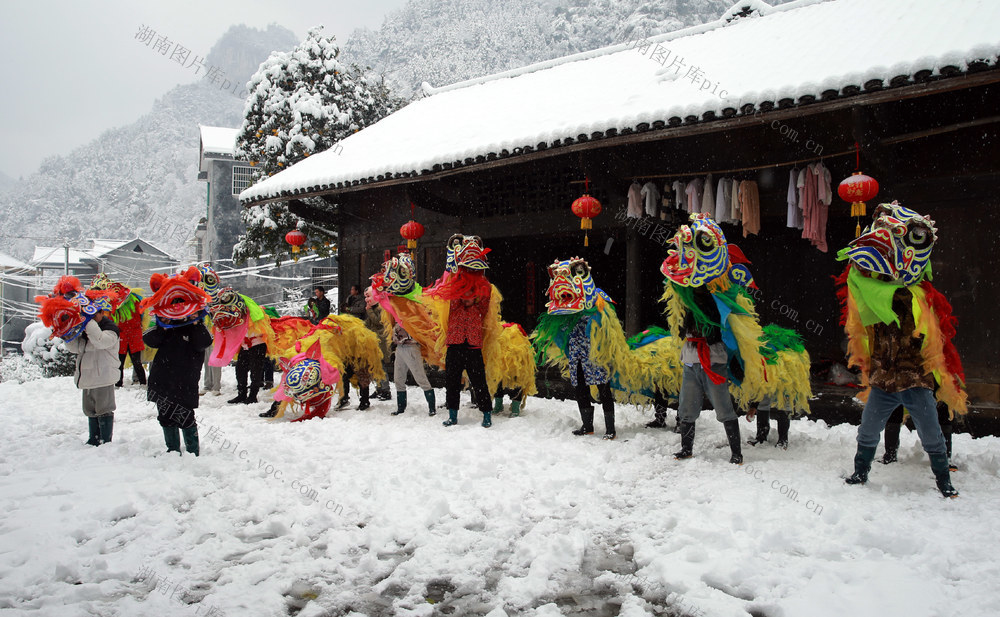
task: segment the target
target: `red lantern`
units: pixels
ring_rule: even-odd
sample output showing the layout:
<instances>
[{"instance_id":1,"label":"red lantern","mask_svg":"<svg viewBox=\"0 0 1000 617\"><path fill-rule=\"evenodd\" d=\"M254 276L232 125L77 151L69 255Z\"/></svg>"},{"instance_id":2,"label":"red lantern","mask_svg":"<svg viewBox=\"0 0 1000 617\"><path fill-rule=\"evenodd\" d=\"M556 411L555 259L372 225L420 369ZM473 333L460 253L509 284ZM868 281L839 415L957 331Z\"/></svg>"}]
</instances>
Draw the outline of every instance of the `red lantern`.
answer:
<instances>
[{"instance_id":1,"label":"red lantern","mask_svg":"<svg viewBox=\"0 0 1000 617\"><path fill-rule=\"evenodd\" d=\"M293 260L298 261L298 252L300 251L300 247L307 239L306 234L296 228L286 234L285 238L286 242L292 246Z\"/></svg>"},{"instance_id":2,"label":"red lantern","mask_svg":"<svg viewBox=\"0 0 1000 617\"><path fill-rule=\"evenodd\" d=\"M865 202L875 198L879 190L878 181L858 171L850 177L842 181L838 187L838 194L843 200L851 203L851 216L859 217L866 215L866 206ZM860 236L860 220L856 228L856 237Z\"/></svg>"},{"instance_id":3,"label":"red lantern","mask_svg":"<svg viewBox=\"0 0 1000 617\"><path fill-rule=\"evenodd\" d=\"M602 205L597 199L591 196L586 192L589 187L589 179L585 179L585 193L574 201L571 207L573 214L581 218L581 229L585 231L585 246L589 246L589 239L588 230L592 229L592 223L591 219L600 214L602 210Z\"/></svg>"},{"instance_id":4,"label":"red lantern","mask_svg":"<svg viewBox=\"0 0 1000 617\"><path fill-rule=\"evenodd\" d=\"M407 240L407 248L412 249L416 248L417 244L417 240L421 238L424 234L424 226L421 224L411 219L400 228L400 235Z\"/></svg>"}]
</instances>

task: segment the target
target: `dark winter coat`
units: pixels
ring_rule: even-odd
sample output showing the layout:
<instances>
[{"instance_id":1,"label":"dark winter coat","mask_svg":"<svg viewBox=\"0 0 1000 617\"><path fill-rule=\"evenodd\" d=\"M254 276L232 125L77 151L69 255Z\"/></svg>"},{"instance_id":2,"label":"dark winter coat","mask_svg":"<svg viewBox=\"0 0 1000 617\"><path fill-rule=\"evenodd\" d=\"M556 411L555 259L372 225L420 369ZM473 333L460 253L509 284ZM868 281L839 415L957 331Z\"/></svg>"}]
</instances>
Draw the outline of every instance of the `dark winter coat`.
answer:
<instances>
[{"instance_id":1,"label":"dark winter coat","mask_svg":"<svg viewBox=\"0 0 1000 617\"><path fill-rule=\"evenodd\" d=\"M212 336L202 322L172 328L165 328L158 326L144 334L143 339L145 345L158 349L151 365L147 385L147 401L162 402L166 400L188 409L196 409L199 401L199 381L204 360L204 352L212 343Z\"/></svg>"},{"instance_id":2,"label":"dark winter coat","mask_svg":"<svg viewBox=\"0 0 1000 617\"><path fill-rule=\"evenodd\" d=\"M308 300L307 305L310 309L311 313L310 317L313 323L317 323L329 315L331 310L331 304L329 299L325 297L319 298L312 297Z\"/></svg>"}]
</instances>

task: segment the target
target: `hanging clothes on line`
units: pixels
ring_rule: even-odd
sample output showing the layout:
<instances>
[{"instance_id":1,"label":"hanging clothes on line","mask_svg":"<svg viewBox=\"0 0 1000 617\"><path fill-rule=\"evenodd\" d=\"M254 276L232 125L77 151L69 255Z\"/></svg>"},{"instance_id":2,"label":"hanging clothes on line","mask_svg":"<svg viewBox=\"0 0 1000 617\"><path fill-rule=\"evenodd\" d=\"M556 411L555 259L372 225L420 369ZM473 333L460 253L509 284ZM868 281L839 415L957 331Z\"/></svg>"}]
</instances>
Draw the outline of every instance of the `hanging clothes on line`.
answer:
<instances>
[{"instance_id":1,"label":"hanging clothes on line","mask_svg":"<svg viewBox=\"0 0 1000 617\"><path fill-rule=\"evenodd\" d=\"M642 186L640 193L644 199L645 207L645 214L651 217L656 217L658 212L660 197L658 190L655 184L651 181Z\"/></svg>"},{"instance_id":2,"label":"hanging clothes on line","mask_svg":"<svg viewBox=\"0 0 1000 617\"><path fill-rule=\"evenodd\" d=\"M802 238L807 239L819 250L824 253L829 251L826 239L826 231L829 207L832 202L831 173L821 162L809 165L799 172L797 183L803 220L803 227Z\"/></svg>"},{"instance_id":3,"label":"hanging clothes on line","mask_svg":"<svg viewBox=\"0 0 1000 617\"><path fill-rule=\"evenodd\" d=\"M643 198L641 193L642 187L637 182L633 182L628 189L627 198L627 218L641 218L643 214Z\"/></svg>"},{"instance_id":4,"label":"hanging clothes on line","mask_svg":"<svg viewBox=\"0 0 1000 617\"><path fill-rule=\"evenodd\" d=\"M686 190L687 196L687 213L699 213L700 211L702 198L703 196L704 184L703 180L696 178L687 184Z\"/></svg>"},{"instance_id":5,"label":"hanging clothes on line","mask_svg":"<svg viewBox=\"0 0 1000 617\"><path fill-rule=\"evenodd\" d=\"M789 173L789 182L786 197L787 208L786 221L786 227L790 228L803 229L803 220L801 206L800 193L798 189L798 181L800 170L797 168L792 168Z\"/></svg>"},{"instance_id":6,"label":"hanging clothes on line","mask_svg":"<svg viewBox=\"0 0 1000 617\"><path fill-rule=\"evenodd\" d=\"M681 180L675 180L672 185L674 196L674 208L684 210L686 209L687 195L686 188L687 190L687 183Z\"/></svg>"},{"instance_id":7,"label":"hanging clothes on line","mask_svg":"<svg viewBox=\"0 0 1000 617\"><path fill-rule=\"evenodd\" d=\"M714 207L715 203L714 188L714 184L712 174L708 174L704 181L704 185L703 194L699 211L700 212L714 217Z\"/></svg>"},{"instance_id":8,"label":"hanging clothes on line","mask_svg":"<svg viewBox=\"0 0 1000 617\"><path fill-rule=\"evenodd\" d=\"M746 237L751 234L756 235L760 232L760 221L759 192L757 182L748 180L741 183L739 197L739 202L743 227L743 236Z\"/></svg>"},{"instance_id":9,"label":"hanging clothes on line","mask_svg":"<svg viewBox=\"0 0 1000 617\"><path fill-rule=\"evenodd\" d=\"M715 210L713 216L716 222L721 223L730 221L730 206L732 195L733 180L726 178L720 178L716 187L715 204Z\"/></svg>"}]
</instances>

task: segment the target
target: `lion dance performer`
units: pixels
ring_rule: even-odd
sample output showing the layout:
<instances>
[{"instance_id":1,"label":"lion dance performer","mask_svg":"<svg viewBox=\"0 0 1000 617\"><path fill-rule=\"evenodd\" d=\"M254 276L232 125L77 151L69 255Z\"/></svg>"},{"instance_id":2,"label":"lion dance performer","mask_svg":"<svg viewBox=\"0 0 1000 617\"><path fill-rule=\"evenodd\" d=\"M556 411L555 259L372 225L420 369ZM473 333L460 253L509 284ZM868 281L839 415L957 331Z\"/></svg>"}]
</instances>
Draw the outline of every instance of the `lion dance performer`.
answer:
<instances>
[{"instance_id":1,"label":"lion dance performer","mask_svg":"<svg viewBox=\"0 0 1000 617\"><path fill-rule=\"evenodd\" d=\"M858 431L854 473L845 481L849 484L866 484L881 432L894 409L902 404L909 412L928 457L938 488L944 497L957 497L958 491L952 486L945 442L937 417L935 397L959 414L967 412L967 396L960 358L952 342L957 321L946 298L932 286L930 256L937 238L935 222L927 217L894 202L880 205L873 214L873 221L863 234L838 253L838 259L850 261L839 279L838 295L842 303L842 321L848 336L849 365L861 368L864 392L858 397L866 401Z\"/></svg>"},{"instance_id":2,"label":"lion dance performer","mask_svg":"<svg viewBox=\"0 0 1000 617\"><path fill-rule=\"evenodd\" d=\"M143 330L142 323L142 312L137 308L143 297L139 292L111 279L103 272L95 276L90 286L90 290L103 290L111 292L113 313L112 317L119 329L120 340L118 353L120 365L119 378L115 386L119 388L123 386L126 357L131 360L134 376L141 386L146 384L146 374L142 362L142 353L145 347L142 341Z\"/></svg>"},{"instance_id":3,"label":"lion dance performer","mask_svg":"<svg viewBox=\"0 0 1000 617\"><path fill-rule=\"evenodd\" d=\"M541 316L532 337L540 362L559 366L573 385L582 420L582 427L573 431L574 436L594 433L591 386L596 387L602 403L605 420L605 439L616 439L613 389L624 399L633 402L642 402L668 394L675 394L679 387L679 374L669 335L662 330L651 329L629 342L613 307L613 300L594 282L589 264L580 257L556 261L549 268L547 313Z\"/></svg>"},{"instance_id":4,"label":"lion dance performer","mask_svg":"<svg viewBox=\"0 0 1000 617\"><path fill-rule=\"evenodd\" d=\"M115 296L111 292L96 290L83 291L78 278L71 276L65 276L60 279L51 295L35 297L35 301L41 305L40 317L44 325L52 330L51 337L62 338L67 350L76 354L74 383L82 392L82 410L88 418L89 434L87 445L97 446L111 441L116 407L114 383L115 379L115 350L118 345L118 329L110 317Z\"/></svg>"},{"instance_id":5,"label":"lion dance performer","mask_svg":"<svg viewBox=\"0 0 1000 617\"><path fill-rule=\"evenodd\" d=\"M150 288L153 294L140 303L140 310L148 310L155 320L155 326L143 335L144 344L157 350L150 368L146 398L157 405L157 419L163 431L167 451L180 452L180 436L182 432L186 450L196 456L200 453L198 430L194 411L199 405L198 383L205 350L211 345L212 337L203 323L210 296L198 286L201 274L197 268L191 267L182 273L171 277L158 273L150 278Z\"/></svg>"},{"instance_id":6,"label":"lion dance performer","mask_svg":"<svg viewBox=\"0 0 1000 617\"><path fill-rule=\"evenodd\" d=\"M274 333L267 315L255 301L229 287L224 287L215 294L207 308L211 317L214 343L209 365L221 367L228 365L237 353L236 373L238 393L236 397L226 402L230 404L250 404L258 402L257 395L264 382L265 362L269 361L267 355L273 354Z\"/></svg>"},{"instance_id":7,"label":"lion dance performer","mask_svg":"<svg viewBox=\"0 0 1000 617\"><path fill-rule=\"evenodd\" d=\"M743 464L739 426L730 393L743 409L766 398L778 408L808 413L811 390L809 379L809 357L797 332L773 326L761 328L754 305L744 287L754 285L745 258L737 246L728 244L720 227L706 214L692 214L689 225L682 226L670 241L673 246L660 269L666 278L662 299L666 304L668 323L680 345L680 362L684 365L679 400L678 418L681 436L681 450L674 454L677 459L692 458L696 419L700 416L703 397L707 395L715 410L717 419L724 425L731 451L730 463Z\"/></svg>"},{"instance_id":8,"label":"lion dance performer","mask_svg":"<svg viewBox=\"0 0 1000 617\"><path fill-rule=\"evenodd\" d=\"M463 370L467 373L478 406L483 415L482 427L492 426L491 393L502 387L513 390L520 389L523 397L536 394L534 358L530 342L521 328L505 327L500 317L502 295L486 278L488 248L484 248L479 237L456 234L447 243L446 272L424 295L432 299L431 310L439 324L441 333L435 346L436 352L445 354L446 385L446 404L450 418L442 424L449 426L456 425Z\"/></svg>"},{"instance_id":9,"label":"lion dance performer","mask_svg":"<svg viewBox=\"0 0 1000 617\"><path fill-rule=\"evenodd\" d=\"M365 297L370 307L376 304L381 308L380 312L384 331L396 345L394 365L394 376L397 399L397 409L392 415L399 415L405 412L407 405L406 378L408 373L412 374L428 405L428 416L436 415L435 393L427 377L423 366L425 360L433 366L444 368L444 357L435 351L440 329L427 306L422 302L422 289L415 279L415 270L411 255L407 253L402 253L384 263L381 271L371 277L372 285L365 290Z\"/></svg>"}]
</instances>

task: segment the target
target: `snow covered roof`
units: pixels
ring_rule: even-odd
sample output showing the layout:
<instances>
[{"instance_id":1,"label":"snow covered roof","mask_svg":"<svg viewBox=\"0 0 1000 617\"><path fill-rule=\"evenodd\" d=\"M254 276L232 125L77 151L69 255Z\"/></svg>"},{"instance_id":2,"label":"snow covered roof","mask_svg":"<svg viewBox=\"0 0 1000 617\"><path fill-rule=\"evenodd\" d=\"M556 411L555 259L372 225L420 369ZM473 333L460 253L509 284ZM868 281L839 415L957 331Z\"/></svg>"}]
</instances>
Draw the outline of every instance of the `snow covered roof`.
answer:
<instances>
[{"instance_id":1,"label":"snow covered roof","mask_svg":"<svg viewBox=\"0 0 1000 617\"><path fill-rule=\"evenodd\" d=\"M19 260L14 257L0 251L0 269L34 270L33 267Z\"/></svg>"},{"instance_id":2,"label":"snow covered roof","mask_svg":"<svg viewBox=\"0 0 1000 617\"><path fill-rule=\"evenodd\" d=\"M147 240L137 237L129 240L103 239L90 239L93 245L92 252L96 255L102 257L114 251L128 246L137 243L145 249L151 249L162 254L164 256L173 258L168 253Z\"/></svg>"},{"instance_id":3,"label":"snow covered roof","mask_svg":"<svg viewBox=\"0 0 1000 617\"><path fill-rule=\"evenodd\" d=\"M65 257L64 247L53 247L35 246L34 253L30 263L40 266L56 264L63 265ZM99 256L93 251L70 248L68 262L70 267L78 267L95 264Z\"/></svg>"},{"instance_id":4,"label":"snow covered roof","mask_svg":"<svg viewBox=\"0 0 1000 617\"><path fill-rule=\"evenodd\" d=\"M1000 3L995 0L951 0L945 5L936 0L799 0L773 8L761 0L743 0L716 21L653 37L647 49L624 43L440 88L424 87L427 96L338 143L342 147L314 155L240 193L245 204L429 173L577 142L737 114L744 105L758 106L789 99L797 105L927 80L996 66L1000 47Z\"/></svg>"},{"instance_id":5,"label":"snow covered roof","mask_svg":"<svg viewBox=\"0 0 1000 617\"><path fill-rule=\"evenodd\" d=\"M235 129L220 127L200 126L201 142L201 146L202 154L214 154L233 155L235 150L237 136L239 131Z\"/></svg>"}]
</instances>

